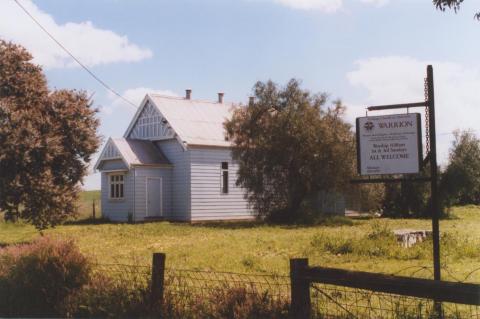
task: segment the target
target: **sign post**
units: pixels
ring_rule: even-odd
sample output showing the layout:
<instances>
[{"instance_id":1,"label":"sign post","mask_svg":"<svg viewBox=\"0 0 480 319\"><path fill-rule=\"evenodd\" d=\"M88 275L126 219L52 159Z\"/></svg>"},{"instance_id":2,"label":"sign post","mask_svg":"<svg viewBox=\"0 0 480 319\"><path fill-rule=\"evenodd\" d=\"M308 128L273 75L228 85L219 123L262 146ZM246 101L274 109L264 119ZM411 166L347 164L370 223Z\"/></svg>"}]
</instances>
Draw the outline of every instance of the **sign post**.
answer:
<instances>
[{"instance_id":1,"label":"sign post","mask_svg":"<svg viewBox=\"0 0 480 319\"><path fill-rule=\"evenodd\" d=\"M429 151L430 159L431 195L432 221L433 256L434 262L434 280L441 280L440 259L440 244L439 227L438 194L437 187L438 183L437 170L436 145L435 111L433 75L433 67L428 64L427 71L427 81L428 101L427 99L428 107L429 121L430 153Z\"/></svg>"},{"instance_id":2,"label":"sign post","mask_svg":"<svg viewBox=\"0 0 480 319\"><path fill-rule=\"evenodd\" d=\"M422 165L429 162L430 166L430 176L426 177L420 176L409 177L371 178L352 180L352 183L370 183L411 181L430 182L431 188L431 206L433 253L434 279L441 280L440 259L440 245L439 224L438 185L436 147L435 109L433 75L433 67L428 64L425 85L425 101L421 102L390 105L373 106L367 107L368 111L388 110L421 107L427 107L426 117L426 147L427 155L422 161L421 127L419 114L401 114L382 116L357 118L356 124L357 134L357 160L358 170L360 175L416 174L420 172ZM435 302L435 312L441 316L442 310L440 302Z\"/></svg>"}]
</instances>

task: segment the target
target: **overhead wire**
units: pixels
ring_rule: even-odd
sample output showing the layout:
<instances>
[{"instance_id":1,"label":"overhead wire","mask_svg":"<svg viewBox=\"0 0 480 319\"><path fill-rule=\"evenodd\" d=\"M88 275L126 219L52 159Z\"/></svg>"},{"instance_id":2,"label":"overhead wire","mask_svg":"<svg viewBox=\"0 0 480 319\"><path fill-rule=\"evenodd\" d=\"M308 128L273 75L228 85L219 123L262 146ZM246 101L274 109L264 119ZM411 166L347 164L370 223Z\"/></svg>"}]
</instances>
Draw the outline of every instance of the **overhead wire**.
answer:
<instances>
[{"instance_id":1,"label":"overhead wire","mask_svg":"<svg viewBox=\"0 0 480 319\"><path fill-rule=\"evenodd\" d=\"M120 94L94 73L84 64L77 58L59 41L30 13L18 0L13 0L24 12L27 15L52 39L57 45L61 48L79 65L91 76L98 82L106 89L124 101L131 106L137 109L137 105L132 102ZM453 132L446 132L444 133L437 133L437 135L453 135Z\"/></svg>"},{"instance_id":2,"label":"overhead wire","mask_svg":"<svg viewBox=\"0 0 480 319\"><path fill-rule=\"evenodd\" d=\"M84 64L77 58L59 41L30 13L18 0L13 1L22 9L24 13L32 19L35 23L39 27L61 48L79 65L91 76L98 82L106 89L124 101L130 106L133 106L136 110L138 106L120 94L94 73Z\"/></svg>"}]
</instances>

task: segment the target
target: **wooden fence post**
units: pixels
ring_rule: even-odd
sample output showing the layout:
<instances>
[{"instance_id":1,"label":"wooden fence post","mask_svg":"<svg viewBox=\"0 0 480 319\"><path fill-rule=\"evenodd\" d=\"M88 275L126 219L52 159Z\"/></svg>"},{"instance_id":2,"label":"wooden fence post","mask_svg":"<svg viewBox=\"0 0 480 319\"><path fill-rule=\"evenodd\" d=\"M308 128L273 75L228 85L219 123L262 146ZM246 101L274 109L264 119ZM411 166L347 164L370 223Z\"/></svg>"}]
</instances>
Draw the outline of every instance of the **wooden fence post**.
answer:
<instances>
[{"instance_id":1,"label":"wooden fence post","mask_svg":"<svg viewBox=\"0 0 480 319\"><path fill-rule=\"evenodd\" d=\"M92 206L92 213L93 219L95 222L96 216L96 210L95 203L95 199L93 199Z\"/></svg>"},{"instance_id":2,"label":"wooden fence post","mask_svg":"<svg viewBox=\"0 0 480 319\"><path fill-rule=\"evenodd\" d=\"M151 304L152 308L163 304L164 290L165 267L165 263L166 255L163 253L153 253L152 267L151 290Z\"/></svg>"},{"instance_id":3,"label":"wooden fence post","mask_svg":"<svg viewBox=\"0 0 480 319\"><path fill-rule=\"evenodd\" d=\"M308 267L308 258L302 258L300 259L290 259L290 266L291 288L291 309L292 317L300 319L306 319L310 318L311 314L310 284L309 280L305 278L305 271Z\"/></svg>"}]
</instances>

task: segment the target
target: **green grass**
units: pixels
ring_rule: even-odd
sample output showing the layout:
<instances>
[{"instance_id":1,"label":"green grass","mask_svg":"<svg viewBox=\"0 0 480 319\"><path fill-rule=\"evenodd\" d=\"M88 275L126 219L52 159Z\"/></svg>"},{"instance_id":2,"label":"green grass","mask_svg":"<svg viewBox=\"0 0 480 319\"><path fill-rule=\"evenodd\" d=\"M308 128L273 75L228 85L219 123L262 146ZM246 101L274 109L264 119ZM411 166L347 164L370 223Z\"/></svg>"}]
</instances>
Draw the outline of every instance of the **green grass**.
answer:
<instances>
[{"instance_id":1,"label":"green grass","mask_svg":"<svg viewBox=\"0 0 480 319\"><path fill-rule=\"evenodd\" d=\"M432 277L428 269L417 272L417 268L402 270L408 267L431 266L431 242L427 241L408 249L398 246L389 232L394 229L403 228L430 229L432 223L428 220L408 219L367 219L346 221L326 219L322 225L309 227L299 226L273 226L256 223L228 223L197 225L164 222L135 224L70 224L47 230L44 234L66 238L74 238L82 251L100 263L129 263L150 264L152 252L165 252L167 256L167 267L253 273L288 274L289 257L308 257L310 264L349 269L420 276ZM450 274L444 272L444 279L463 279L471 270L480 267L480 207L468 206L453 208L454 218L441 221L442 245L442 263L448 267ZM0 221L0 245L7 245L29 241L39 236L32 226L23 224L7 224ZM480 272L475 272L468 281L480 282ZM82 195L86 202L99 194L87 193Z\"/></svg>"},{"instance_id":2,"label":"green grass","mask_svg":"<svg viewBox=\"0 0 480 319\"><path fill-rule=\"evenodd\" d=\"M77 219L87 219L92 217L93 201L95 201L96 211L96 215L98 218L101 214L100 195L100 190L94 190L92 191L83 191L81 192L78 204L78 212L79 214Z\"/></svg>"}]
</instances>

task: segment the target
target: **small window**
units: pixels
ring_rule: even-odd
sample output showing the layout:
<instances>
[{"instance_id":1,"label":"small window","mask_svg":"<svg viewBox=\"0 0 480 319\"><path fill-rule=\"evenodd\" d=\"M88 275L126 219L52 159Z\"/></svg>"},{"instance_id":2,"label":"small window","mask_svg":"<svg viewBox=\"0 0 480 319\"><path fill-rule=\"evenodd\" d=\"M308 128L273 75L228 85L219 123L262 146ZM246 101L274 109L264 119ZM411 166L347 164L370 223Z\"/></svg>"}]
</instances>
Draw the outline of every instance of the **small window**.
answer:
<instances>
[{"instance_id":1,"label":"small window","mask_svg":"<svg viewBox=\"0 0 480 319\"><path fill-rule=\"evenodd\" d=\"M228 162L222 162L221 165L221 193L224 194L228 194L229 190L229 185L228 166Z\"/></svg>"},{"instance_id":2,"label":"small window","mask_svg":"<svg viewBox=\"0 0 480 319\"><path fill-rule=\"evenodd\" d=\"M124 174L120 175L116 174L118 175L110 175L110 199L123 199L124 197Z\"/></svg>"}]
</instances>

